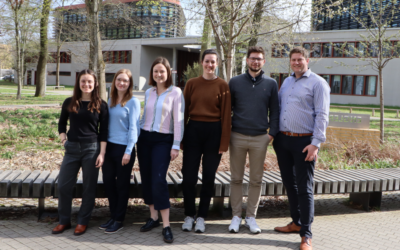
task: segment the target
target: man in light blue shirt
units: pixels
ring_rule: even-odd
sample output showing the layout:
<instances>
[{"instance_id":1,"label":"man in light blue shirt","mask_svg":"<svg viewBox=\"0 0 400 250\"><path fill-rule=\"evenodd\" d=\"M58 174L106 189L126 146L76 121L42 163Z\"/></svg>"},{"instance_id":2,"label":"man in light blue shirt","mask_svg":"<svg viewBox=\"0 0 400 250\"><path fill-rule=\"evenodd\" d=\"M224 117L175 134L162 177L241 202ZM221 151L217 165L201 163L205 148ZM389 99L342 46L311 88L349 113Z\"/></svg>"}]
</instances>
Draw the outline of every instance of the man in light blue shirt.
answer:
<instances>
[{"instance_id":1,"label":"man in light blue shirt","mask_svg":"<svg viewBox=\"0 0 400 250\"><path fill-rule=\"evenodd\" d=\"M326 129L328 125L329 117L330 95L330 88L327 82L321 77L314 73L308 68L309 58L309 52L305 49L301 47L296 47L290 51L290 60L291 68L294 72L290 77L286 78L279 92L280 112L280 117L279 132L273 143L281 173L283 183L286 189L289 202L292 221L287 226L274 228L276 231L286 233L295 232L299 232L302 239L301 241L300 250L308 250L312 249L311 237L312 239L311 226L314 216L313 182L315 163L317 159L317 154L321 144L326 141Z\"/></svg>"}]
</instances>

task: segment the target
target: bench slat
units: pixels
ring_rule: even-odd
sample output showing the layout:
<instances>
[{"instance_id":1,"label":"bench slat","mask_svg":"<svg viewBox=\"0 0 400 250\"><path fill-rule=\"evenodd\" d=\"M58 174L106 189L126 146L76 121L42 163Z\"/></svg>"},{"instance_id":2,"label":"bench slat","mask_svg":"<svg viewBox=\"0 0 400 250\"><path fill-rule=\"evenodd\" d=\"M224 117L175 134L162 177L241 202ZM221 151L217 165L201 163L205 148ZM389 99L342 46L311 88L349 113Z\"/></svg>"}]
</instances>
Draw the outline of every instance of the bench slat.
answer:
<instances>
[{"instance_id":1,"label":"bench slat","mask_svg":"<svg viewBox=\"0 0 400 250\"><path fill-rule=\"evenodd\" d=\"M21 197L22 191L22 184L25 179L31 174L31 171L27 170L24 170L11 184L11 190L10 197Z\"/></svg>"},{"instance_id":2,"label":"bench slat","mask_svg":"<svg viewBox=\"0 0 400 250\"><path fill-rule=\"evenodd\" d=\"M171 198L175 196L175 191L174 186L175 184L167 173L166 178L167 183L168 187L169 195Z\"/></svg>"},{"instance_id":3,"label":"bench slat","mask_svg":"<svg viewBox=\"0 0 400 250\"><path fill-rule=\"evenodd\" d=\"M75 198L82 198L83 187L82 183L83 185L83 171L80 171L77 178L75 188Z\"/></svg>"},{"instance_id":4,"label":"bench slat","mask_svg":"<svg viewBox=\"0 0 400 250\"><path fill-rule=\"evenodd\" d=\"M32 197L33 189L33 184L37 177L40 175L41 171L39 170L34 170L22 183L22 190L21 197L24 198Z\"/></svg>"},{"instance_id":5,"label":"bench slat","mask_svg":"<svg viewBox=\"0 0 400 250\"><path fill-rule=\"evenodd\" d=\"M386 181L386 189L384 189L385 187L385 185L383 181L382 187L382 191L393 191L394 189L394 188L396 177L394 177L384 172L376 171L378 169L371 169L370 171L376 176L382 178L382 180Z\"/></svg>"},{"instance_id":6,"label":"bench slat","mask_svg":"<svg viewBox=\"0 0 400 250\"><path fill-rule=\"evenodd\" d=\"M269 176L271 176L272 178L272 176L280 182L282 183L282 187L281 189L282 195L286 195L286 190L285 186L284 186L282 181L281 174L279 171L269 171Z\"/></svg>"},{"instance_id":7,"label":"bench slat","mask_svg":"<svg viewBox=\"0 0 400 250\"><path fill-rule=\"evenodd\" d=\"M394 179L393 190L400 190L400 171L397 170L399 169L391 168L386 168L388 169L377 169L377 171L380 170L379 171L388 175L395 178Z\"/></svg>"},{"instance_id":8,"label":"bench slat","mask_svg":"<svg viewBox=\"0 0 400 250\"><path fill-rule=\"evenodd\" d=\"M344 193L346 192L346 179L345 178L341 178L337 176L330 173L328 172L331 170L326 170L328 171L318 171L320 175L321 175L325 177L329 180L333 180L337 181L338 184L337 189L337 193ZM350 179L349 179L347 179L347 181L350 181L350 186L352 183ZM336 190L333 190L333 191L334 192ZM335 188L331 188L333 189Z\"/></svg>"},{"instance_id":9,"label":"bench slat","mask_svg":"<svg viewBox=\"0 0 400 250\"><path fill-rule=\"evenodd\" d=\"M44 184L44 196L47 197L53 196L54 194L55 181L57 178L59 174L59 170L54 170L46 180Z\"/></svg>"},{"instance_id":10,"label":"bench slat","mask_svg":"<svg viewBox=\"0 0 400 250\"><path fill-rule=\"evenodd\" d=\"M32 197L35 198L43 198L44 196L44 183L47 178L50 174L50 171L43 171L37 178L34 182L33 185L33 192Z\"/></svg>"},{"instance_id":11,"label":"bench slat","mask_svg":"<svg viewBox=\"0 0 400 250\"><path fill-rule=\"evenodd\" d=\"M248 196L248 193L249 183L247 178L243 178L242 188L242 192L243 196ZM226 171L225 173L230 176L231 179L232 177L232 175L230 171Z\"/></svg>"},{"instance_id":12,"label":"bench slat","mask_svg":"<svg viewBox=\"0 0 400 250\"><path fill-rule=\"evenodd\" d=\"M223 193L221 193L221 196L225 197L229 197L230 191L230 181L229 181L224 177L220 175L222 174L219 174L223 172L218 172L216 174L216 179L221 183L223 191Z\"/></svg>"},{"instance_id":13,"label":"bench slat","mask_svg":"<svg viewBox=\"0 0 400 250\"><path fill-rule=\"evenodd\" d=\"M332 170L335 171L335 174L346 178L351 178L353 181L353 191L354 193L361 192L366 192L367 190L367 180L364 178L360 177L354 173L350 170Z\"/></svg>"},{"instance_id":14,"label":"bench slat","mask_svg":"<svg viewBox=\"0 0 400 250\"><path fill-rule=\"evenodd\" d=\"M274 182L274 187L275 195L283 195L283 184L281 180L276 178L275 175L270 175L271 171L264 171L264 172L263 176L267 179L273 182Z\"/></svg>"},{"instance_id":15,"label":"bench slat","mask_svg":"<svg viewBox=\"0 0 400 250\"><path fill-rule=\"evenodd\" d=\"M182 198L183 196L182 183L182 179L178 177L177 173L171 172L168 173L173 182L174 182L175 190L176 191L175 194L177 198Z\"/></svg>"},{"instance_id":16,"label":"bench slat","mask_svg":"<svg viewBox=\"0 0 400 250\"><path fill-rule=\"evenodd\" d=\"M21 171L19 170L14 170L2 180L0 182L0 197L10 197L11 187L11 182L15 180L21 173Z\"/></svg>"},{"instance_id":17,"label":"bench slat","mask_svg":"<svg viewBox=\"0 0 400 250\"><path fill-rule=\"evenodd\" d=\"M96 197L99 198L103 198L107 197L106 193L105 192L103 179L103 175L102 171L99 171L97 183L96 192Z\"/></svg>"},{"instance_id":18,"label":"bench slat","mask_svg":"<svg viewBox=\"0 0 400 250\"><path fill-rule=\"evenodd\" d=\"M1 181L5 178L12 173L12 170L7 170L1 173L0 174L0 181Z\"/></svg>"},{"instance_id":19,"label":"bench slat","mask_svg":"<svg viewBox=\"0 0 400 250\"><path fill-rule=\"evenodd\" d=\"M331 192L331 185L334 183L328 180L324 177L320 175L319 176L319 171L314 171L314 182L317 181L323 182L322 183L322 192L325 194L330 194ZM337 192L337 187L336 189L336 194ZM336 183L337 185L337 182Z\"/></svg>"},{"instance_id":20,"label":"bench slat","mask_svg":"<svg viewBox=\"0 0 400 250\"><path fill-rule=\"evenodd\" d=\"M367 178L371 178L369 179L374 180L374 191L378 192L385 191L388 189L388 185L387 178L382 178L379 174L375 174L368 169L361 169L355 171L359 173L359 174L366 177Z\"/></svg>"},{"instance_id":21,"label":"bench slat","mask_svg":"<svg viewBox=\"0 0 400 250\"><path fill-rule=\"evenodd\" d=\"M231 188L230 183L231 185L231 180L230 175L225 172L221 171L222 172L218 172L218 175L226 181L229 184L224 186L224 195L225 197L229 197L231 193Z\"/></svg>"}]
</instances>

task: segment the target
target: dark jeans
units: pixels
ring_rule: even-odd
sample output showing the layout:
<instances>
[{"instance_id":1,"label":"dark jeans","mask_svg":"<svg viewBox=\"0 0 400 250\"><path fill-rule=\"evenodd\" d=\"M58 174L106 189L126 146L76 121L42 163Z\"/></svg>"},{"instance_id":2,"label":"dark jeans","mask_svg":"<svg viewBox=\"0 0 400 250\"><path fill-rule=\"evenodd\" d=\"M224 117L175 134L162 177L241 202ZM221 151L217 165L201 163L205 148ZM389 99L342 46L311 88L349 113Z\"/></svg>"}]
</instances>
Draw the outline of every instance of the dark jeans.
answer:
<instances>
[{"instance_id":1,"label":"dark jeans","mask_svg":"<svg viewBox=\"0 0 400 250\"><path fill-rule=\"evenodd\" d=\"M272 143L276 153L283 183L286 189L290 207L290 211L293 221L296 225L301 226L300 236L312 237L311 227L314 217L313 179L314 175L315 161L305 161L308 152L302 153L303 149L311 143L311 136L301 137L297 137L287 136L279 132Z\"/></svg>"},{"instance_id":2,"label":"dark jeans","mask_svg":"<svg viewBox=\"0 0 400 250\"><path fill-rule=\"evenodd\" d=\"M203 122L190 120L185 129L184 136L183 164L182 171L183 179L182 183L184 199L185 215L194 217L196 214L195 200L196 196L196 186L198 179L198 175L201 159L202 161L202 186L200 196L200 202L197 217L201 217L206 218L208 213L211 199L214 193L215 176L222 156L219 152L221 133L221 122Z\"/></svg>"},{"instance_id":3,"label":"dark jeans","mask_svg":"<svg viewBox=\"0 0 400 250\"><path fill-rule=\"evenodd\" d=\"M100 151L100 147L99 143L84 143L65 141L65 155L60 170L58 182L59 199L58 203L59 223L62 225L69 224L71 217L71 210L73 194L73 188L76 183L78 172L82 166L83 179L82 186L83 186L82 201L78 216L78 224L84 225L88 225L95 202L96 189L99 169L95 167L96 160Z\"/></svg>"},{"instance_id":4,"label":"dark jeans","mask_svg":"<svg viewBox=\"0 0 400 250\"><path fill-rule=\"evenodd\" d=\"M143 196L145 204L150 205L154 205L155 210L162 210L170 208L168 187L166 177L171 158L171 151L173 143L173 134L166 134L155 132L150 132L143 130L141 130L137 145L137 149L138 159L142 184Z\"/></svg>"},{"instance_id":5,"label":"dark jeans","mask_svg":"<svg viewBox=\"0 0 400 250\"><path fill-rule=\"evenodd\" d=\"M129 198L129 188L132 170L135 160L135 149L134 147L131 153L131 157L129 163L126 165L122 166L122 159L126 149L126 145L115 144L108 141L107 145L105 159L104 163L102 167L104 187L108 198L111 216L115 221L124 221L125 216Z\"/></svg>"}]
</instances>

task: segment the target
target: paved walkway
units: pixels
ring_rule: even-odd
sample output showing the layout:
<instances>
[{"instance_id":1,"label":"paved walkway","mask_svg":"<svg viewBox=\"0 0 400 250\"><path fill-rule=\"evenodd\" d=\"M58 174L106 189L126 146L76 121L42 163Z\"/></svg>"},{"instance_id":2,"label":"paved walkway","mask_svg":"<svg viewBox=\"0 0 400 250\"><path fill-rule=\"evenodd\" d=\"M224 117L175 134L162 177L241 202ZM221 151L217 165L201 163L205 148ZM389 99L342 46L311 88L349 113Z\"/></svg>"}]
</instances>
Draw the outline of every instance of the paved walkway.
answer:
<instances>
[{"instance_id":1,"label":"paved walkway","mask_svg":"<svg viewBox=\"0 0 400 250\"><path fill-rule=\"evenodd\" d=\"M290 222L288 207L285 201L280 202L276 208L271 205L275 203L259 208L257 221L262 230L262 234L254 235L249 233L248 229L242 226L238 234L228 233L229 220L211 216L207 221L206 233L202 234L181 231L181 226L184 215L182 208L171 208L171 225L175 238L174 243L170 245L162 242L161 227L145 233L140 233L139 229L148 215L147 207L143 206L130 207L125 223L125 227L118 233L109 235L98 229L98 225L107 220L107 207L95 208L88 232L81 236L73 236L73 229L68 230L58 236L49 234L56 223L36 222L35 213L23 212L15 212L15 207L9 207L10 203L6 207L2 207L6 199L0 199L0 249L142 249L268 249L298 249L300 238L297 234L281 234L272 230L275 226L284 225ZM313 225L313 241L314 249L391 249L400 249L400 192L384 193L381 210L374 212L367 212L344 204L348 202L348 195L324 195L316 196L315 210L316 216ZM72 225L77 225L75 220Z\"/></svg>"}]
</instances>

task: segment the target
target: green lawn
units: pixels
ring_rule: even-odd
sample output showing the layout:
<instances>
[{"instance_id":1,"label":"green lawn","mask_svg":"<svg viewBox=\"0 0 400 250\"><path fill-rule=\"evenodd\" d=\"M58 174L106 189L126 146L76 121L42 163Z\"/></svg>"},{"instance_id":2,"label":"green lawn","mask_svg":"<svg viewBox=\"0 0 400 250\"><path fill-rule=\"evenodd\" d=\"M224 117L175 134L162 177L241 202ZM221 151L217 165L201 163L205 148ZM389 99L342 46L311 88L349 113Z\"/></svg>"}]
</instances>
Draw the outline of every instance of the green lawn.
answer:
<instances>
[{"instance_id":1,"label":"green lawn","mask_svg":"<svg viewBox=\"0 0 400 250\"><path fill-rule=\"evenodd\" d=\"M376 108L374 117L380 117L380 114L379 105L367 105L347 104L337 104L333 103L330 105L337 106L344 106L359 107L372 108ZM360 114L367 114L371 116L372 118L372 110L359 109L353 108L351 113ZM343 108L331 107L329 112L334 112L349 113L349 108ZM389 118L400 119L396 117L396 111L386 111L384 112L384 116L385 118ZM396 106L385 106L385 109L396 109L400 110L400 107Z\"/></svg>"},{"instance_id":2,"label":"green lawn","mask_svg":"<svg viewBox=\"0 0 400 250\"><path fill-rule=\"evenodd\" d=\"M62 104L65 99L69 97L70 96L64 95L47 95L44 97L35 97L32 95L23 95L21 96L21 100L17 100L16 98L16 94L11 95L7 94L1 94L0 97L0 105L12 105L33 104Z\"/></svg>"}]
</instances>

